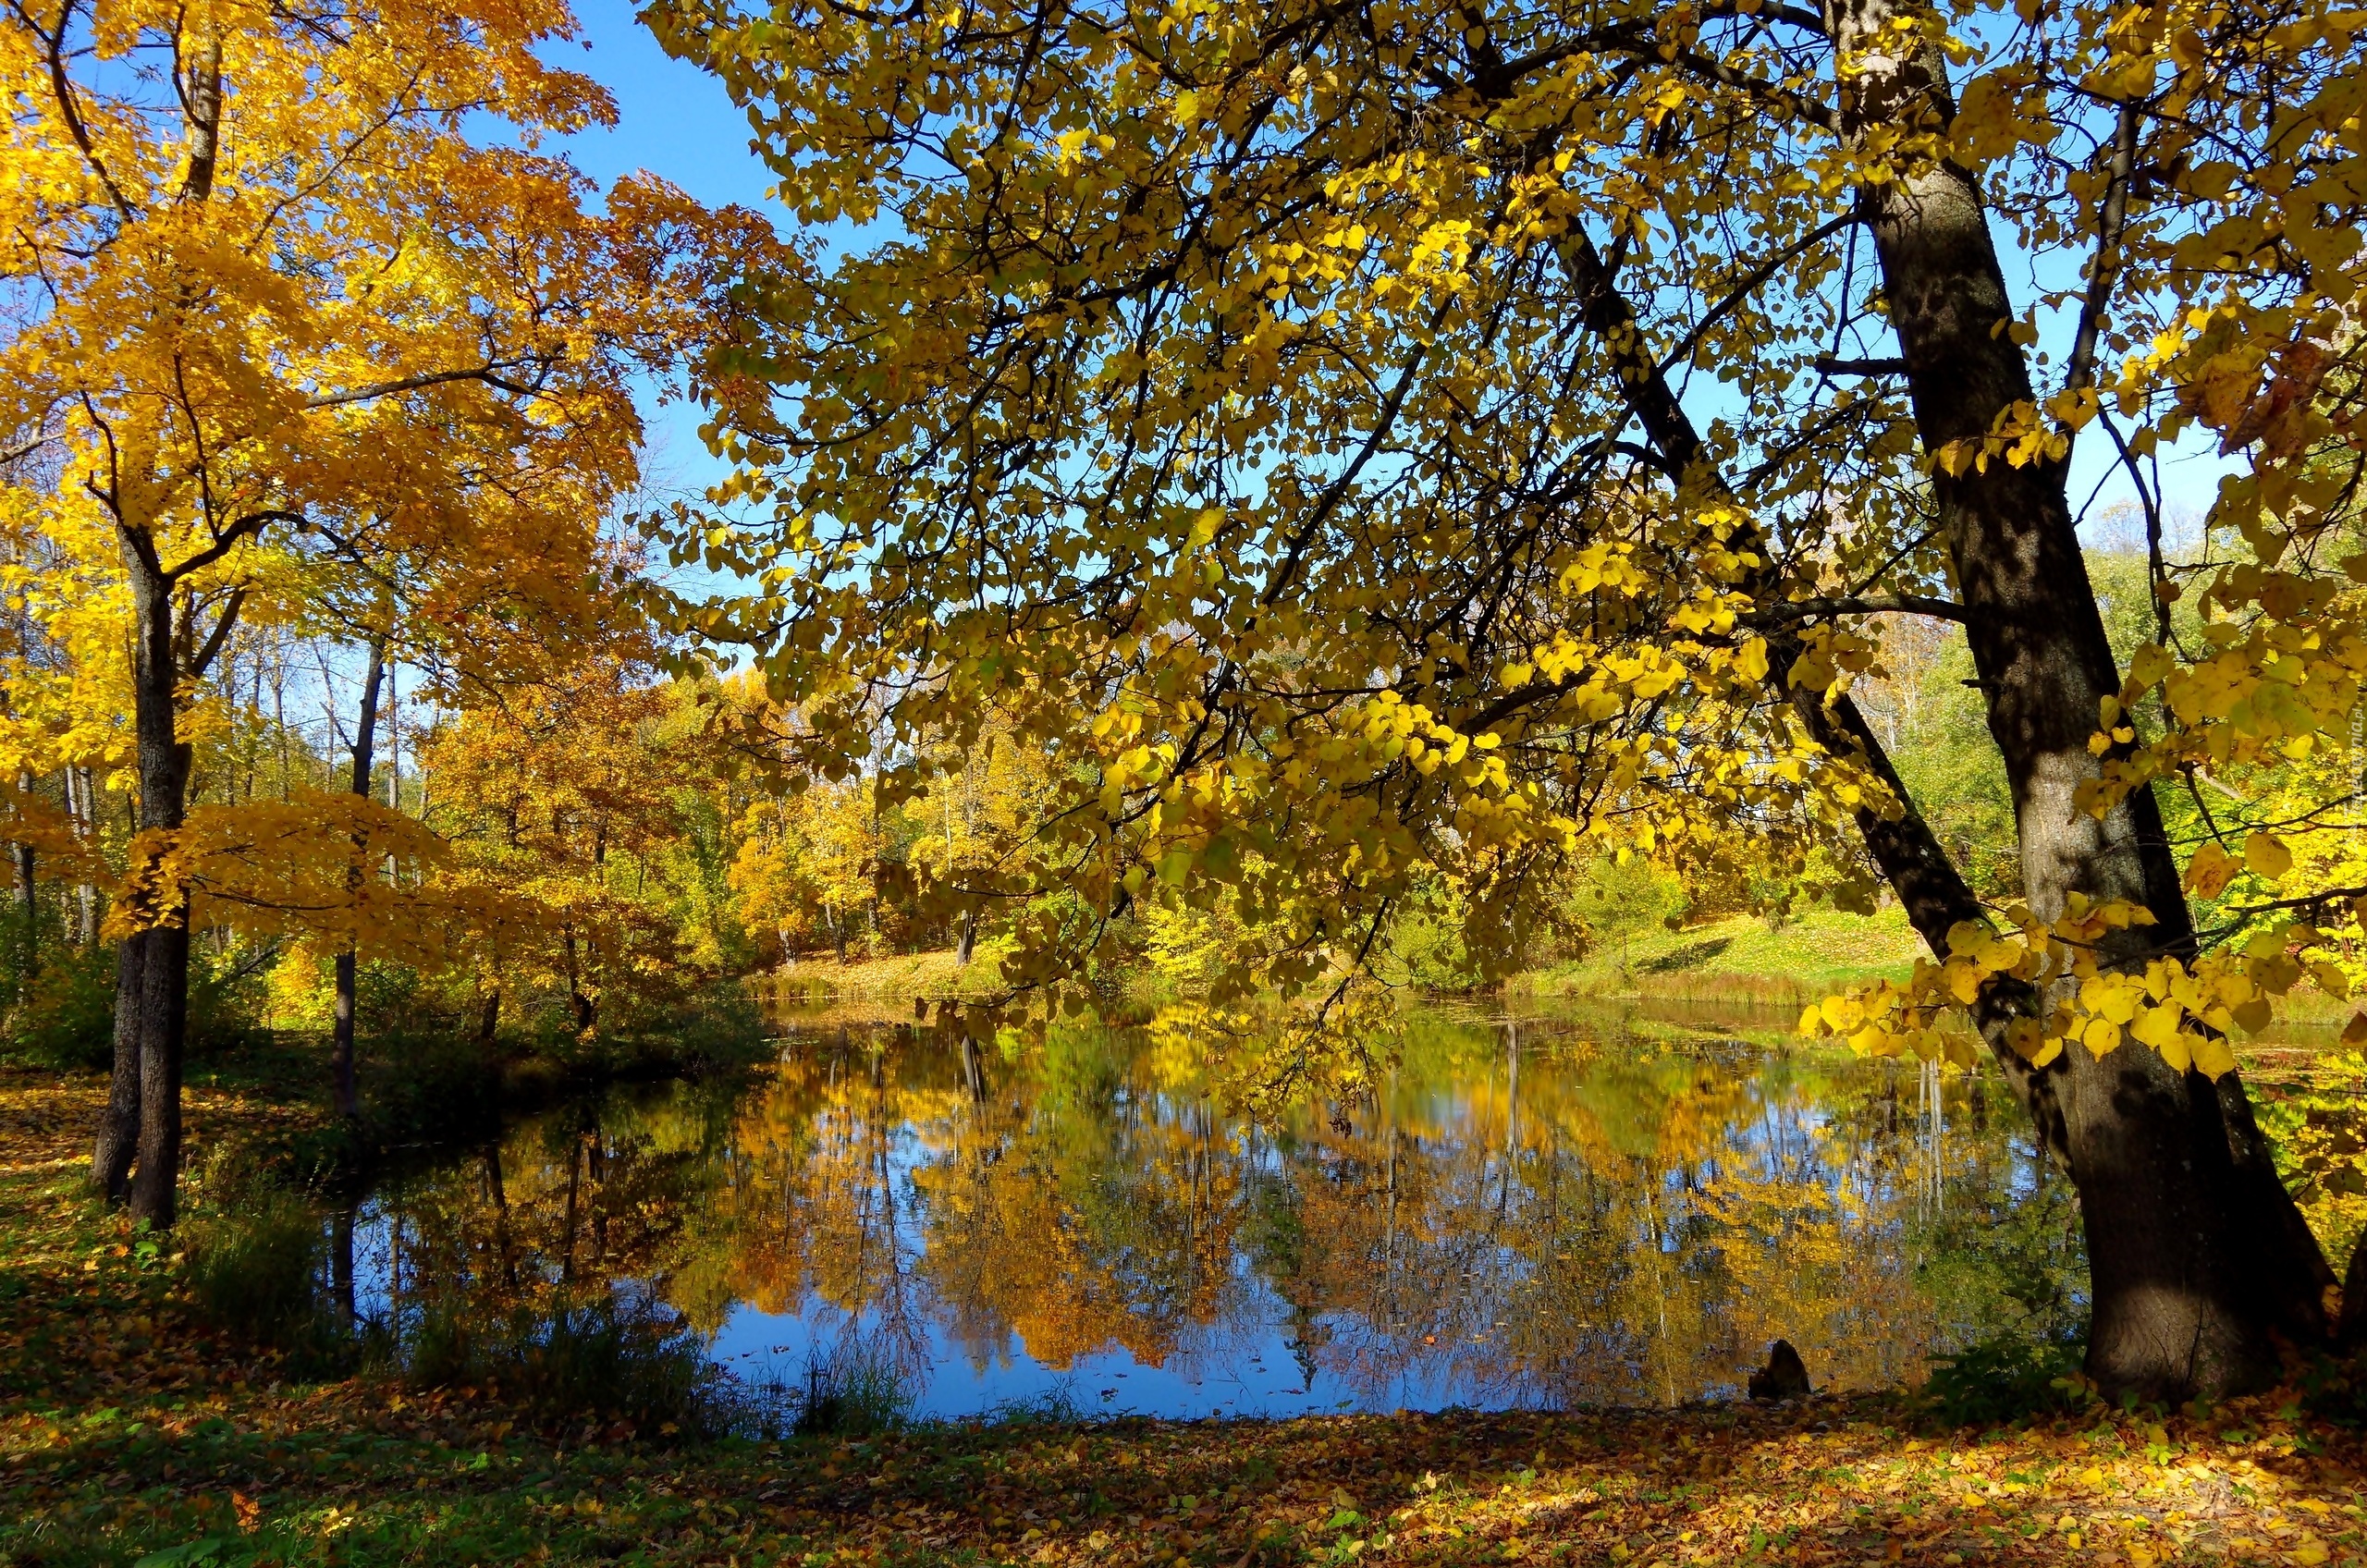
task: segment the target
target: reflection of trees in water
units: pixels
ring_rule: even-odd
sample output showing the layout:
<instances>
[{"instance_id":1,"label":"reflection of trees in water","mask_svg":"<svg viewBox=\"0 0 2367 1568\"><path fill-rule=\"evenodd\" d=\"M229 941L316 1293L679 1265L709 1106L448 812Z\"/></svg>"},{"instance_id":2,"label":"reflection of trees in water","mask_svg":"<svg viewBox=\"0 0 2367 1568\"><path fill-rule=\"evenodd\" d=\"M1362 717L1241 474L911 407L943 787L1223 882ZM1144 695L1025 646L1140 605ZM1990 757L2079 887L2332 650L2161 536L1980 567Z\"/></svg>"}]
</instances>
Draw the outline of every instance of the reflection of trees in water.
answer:
<instances>
[{"instance_id":1,"label":"reflection of trees in water","mask_svg":"<svg viewBox=\"0 0 2367 1568\"><path fill-rule=\"evenodd\" d=\"M730 1165L723 1139L730 1123L712 1096L677 1092L574 1107L528 1125L443 1168L394 1180L361 1210L334 1217L331 1256L337 1292L352 1309L373 1315L400 1310L424 1297L471 1292L494 1298L600 1288L623 1278L662 1288L702 1249L708 1194ZM702 1327L711 1327L720 1315L695 1311L697 1296L676 1292L676 1302Z\"/></svg>"},{"instance_id":2,"label":"reflection of trees in water","mask_svg":"<svg viewBox=\"0 0 2367 1568\"><path fill-rule=\"evenodd\" d=\"M947 1045L905 1031L845 1031L801 1044L729 1113L692 1094L609 1103L597 1117L557 1117L402 1193L400 1233L411 1276L510 1282L628 1276L658 1283L696 1324L714 1326L735 1299L773 1314L802 1312L820 1337L920 1374L940 1341L980 1368L1024 1354L1055 1370L1110 1348L1191 1377L1222 1377L1281 1329L1304 1377L1343 1383L1366 1404L1675 1401L1734 1387L1774 1336L1793 1339L1820 1382L1879 1386L1915 1373L1923 1346L1955 1344L2022 1312L2016 1279L2078 1264L2042 1238L2004 1269L1977 1262L2038 1178L2028 1146L1991 1133L1981 1081L1947 1081L1948 1126L1900 1105L1905 1069L1622 1043L1603 1051L1576 1030L1429 1019L1408 1030L1405 1059L1369 1095L1260 1129L1228 1116L1192 1076L1114 1030L1059 1030L1039 1047Z\"/></svg>"}]
</instances>

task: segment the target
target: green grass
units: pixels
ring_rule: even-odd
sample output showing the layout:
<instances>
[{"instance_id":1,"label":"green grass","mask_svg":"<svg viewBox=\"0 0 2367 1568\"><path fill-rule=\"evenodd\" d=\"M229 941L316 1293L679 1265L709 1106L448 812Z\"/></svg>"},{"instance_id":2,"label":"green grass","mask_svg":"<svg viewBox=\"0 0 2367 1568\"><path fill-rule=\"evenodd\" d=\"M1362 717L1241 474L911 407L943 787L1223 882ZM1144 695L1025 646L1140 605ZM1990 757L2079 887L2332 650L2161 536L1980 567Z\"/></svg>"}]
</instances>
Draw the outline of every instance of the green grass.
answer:
<instances>
[{"instance_id":1,"label":"green grass","mask_svg":"<svg viewBox=\"0 0 2367 1568\"><path fill-rule=\"evenodd\" d=\"M1926 950L1895 905L1865 916L1813 909L1775 928L1757 916L1738 916L1674 931L1653 928L1623 939L1608 938L1582 960L1518 976L1508 989L1527 996L1756 1002L1787 1006L1806 1005L1847 986L1881 978L1904 979Z\"/></svg>"}]
</instances>

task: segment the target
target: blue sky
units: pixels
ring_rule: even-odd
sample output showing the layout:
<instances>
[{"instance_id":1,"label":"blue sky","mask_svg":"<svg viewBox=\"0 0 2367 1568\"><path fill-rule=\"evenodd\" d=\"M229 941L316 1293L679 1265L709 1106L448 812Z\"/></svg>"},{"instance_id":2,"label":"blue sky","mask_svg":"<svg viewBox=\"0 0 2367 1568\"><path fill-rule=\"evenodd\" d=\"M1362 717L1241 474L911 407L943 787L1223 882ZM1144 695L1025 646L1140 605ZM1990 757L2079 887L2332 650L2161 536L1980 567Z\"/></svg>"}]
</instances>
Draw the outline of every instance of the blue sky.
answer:
<instances>
[{"instance_id":1,"label":"blue sky","mask_svg":"<svg viewBox=\"0 0 2367 1568\"><path fill-rule=\"evenodd\" d=\"M604 190L624 176L644 170L667 180L707 206L735 204L770 211L779 223L788 216L768 199L773 177L751 150L748 122L713 76L666 54L638 19L629 0L580 0L574 8L585 37L581 44L557 46L545 55L551 64L583 72L602 83L617 100L617 127L568 138L560 144L578 167ZM644 402L650 446L644 463L652 491L695 494L725 472L697 438L698 411L680 405L660 408L654 398Z\"/></svg>"},{"instance_id":2,"label":"blue sky","mask_svg":"<svg viewBox=\"0 0 2367 1568\"><path fill-rule=\"evenodd\" d=\"M623 176L643 169L663 178L708 205L736 203L773 212L778 221L791 221L768 198L773 177L751 150L749 125L713 77L665 54L634 16L631 0L581 0L575 8L584 34L583 44L553 49L551 62L583 70L605 85L617 99L617 128L566 139L565 149L585 174L605 188ZM697 412L681 406L658 407L653 398L644 410L652 445L646 460L651 489L668 495L695 494L724 472L696 437ZM2207 510L2219 477L2233 465L2204 446L2163 455L2165 508L2174 520ZM2134 494L2116 464L2108 440L2099 428L2079 442L2069 490L2075 507L2095 493L2091 520ZM2015 293L2026 301L2037 288L2026 260L2017 267L2007 258Z\"/></svg>"}]
</instances>

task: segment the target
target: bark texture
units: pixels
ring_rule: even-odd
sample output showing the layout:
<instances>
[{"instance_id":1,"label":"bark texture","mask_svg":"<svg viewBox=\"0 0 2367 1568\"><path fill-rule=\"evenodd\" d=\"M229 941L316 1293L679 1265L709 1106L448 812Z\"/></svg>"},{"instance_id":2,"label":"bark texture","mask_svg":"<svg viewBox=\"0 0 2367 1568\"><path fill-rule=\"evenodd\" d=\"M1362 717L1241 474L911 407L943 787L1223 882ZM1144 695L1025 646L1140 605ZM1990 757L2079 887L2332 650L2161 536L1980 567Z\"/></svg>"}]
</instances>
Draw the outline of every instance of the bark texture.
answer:
<instances>
[{"instance_id":1,"label":"bark texture","mask_svg":"<svg viewBox=\"0 0 2367 1568\"><path fill-rule=\"evenodd\" d=\"M1959 443L1979 443L2016 404L2035 398L2026 359L2006 330L2013 314L1978 186L1964 168L1936 161L1862 189L1923 448L1935 459L1933 485L1987 713L2013 790L2027 901L2042 919L2059 917L2070 894L2145 904L2158 924L2113 935L2105 960L2133 969L2159 953L2191 954L2195 935L2153 796L2139 790L2100 819L2075 804L2076 790L2099 772L2088 747L2101 700L2121 683L2084 564L2059 461L1991 462L1952 476L1936 459ZM2265 1386L2278 1376L2285 1345L2322 1341L2331 1269L2275 1173L2239 1078L2176 1072L2155 1052L2130 1045L2101 1058L2068 1048L2048 1070L2067 1168L2079 1192L2091 1262L2093 1310L2087 1370L2108 1390L2170 1402ZM1875 126L1944 129L1954 116L1942 58L1887 0L1847 0L1826 14L1844 62L1843 133Z\"/></svg>"},{"instance_id":2,"label":"bark texture","mask_svg":"<svg viewBox=\"0 0 2367 1568\"><path fill-rule=\"evenodd\" d=\"M119 943L113 1035L114 1052L109 1094L96 1139L92 1168L92 1185L111 1204L120 1204L128 1194L130 1174L138 1152L141 1104L139 1011L126 1005L126 998L141 995L148 934L141 931L126 937Z\"/></svg>"},{"instance_id":3,"label":"bark texture","mask_svg":"<svg viewBox=\"0 0 2367 1568\"><path fill-rule=\"evenodd\" d=\"M119 963L117 1003L118 1061L128 1035L136 1050L139 1102L137 1166L129 1188L131 1212L162 1230L175 1220L180 1139L180 1089L187 1010L188 912L185 894L168 888L158 891L156 906L140 912L147 926L136 940L141 949L137 962ZM177 736L174 689L178 671L172 582L157 565L151 541L144 536L126 539L125 554L133 590L135 730L140 787L139 825L143 834L170 835L183 826L189 756ZM162 846L152 840L148 854L159 853Z\"/></svg>"}]
</instances>

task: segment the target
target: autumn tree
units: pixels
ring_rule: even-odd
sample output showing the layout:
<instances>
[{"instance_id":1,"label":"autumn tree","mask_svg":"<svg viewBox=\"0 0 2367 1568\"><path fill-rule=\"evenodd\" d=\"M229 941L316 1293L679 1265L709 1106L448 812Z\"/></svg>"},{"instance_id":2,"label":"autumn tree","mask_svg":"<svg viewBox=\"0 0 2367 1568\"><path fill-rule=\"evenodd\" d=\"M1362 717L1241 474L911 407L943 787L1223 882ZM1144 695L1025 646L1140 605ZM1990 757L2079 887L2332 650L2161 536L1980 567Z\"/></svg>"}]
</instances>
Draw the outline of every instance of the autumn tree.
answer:
<instances>
[{"instance_id":1,"label":"autumn tree","mask_svg":"<svg viewBox=\"0 0 2367 1568\"><path fill-rule=\"evenodd\" d=\"M515 914L498 938L452 956L473 973L482 1011L479 1034L489 1045L505 1005L522 1017L544 997L557 1001L566 1035L587 1042L638 1004L645 1012L724 970L723 940L696 918L730 919L720 903L702 910L677 861L698 829L685 818L692 805L721 782L697 685L657 680L650 645L621 636L591 656L513 687L503 703L458 712L431 735L422 753L437 789L429 821L452 851L445 877L505 900ZM726 865L720 834L707 849L718 889ZM712 808L718 823L734 810L729 801Z\"/></svg>"},{"instance_id":2,"label":"autumn tree","mask_svg":"<svg viewBox=\"0 0 2367 1568\"><path fill-rule=\"evenodd\" d=\"M173 1219L189 935L187 891L173 874L188 780L186 708L244 616L274 609L274 560L323 540L377 533L377 548L533 574L560 594L598 591L590 551L607 502L635 483L634 373L661 369L679 314L683 243L706 219L677 193L647 180L620 182L595 212L583 178L535 142L613 117L598 86L540 57L575 25L563 5L393 4L353 8L62 1L10 6L0 31L0 62L12 93L5 205L11 329L0 358L9 441L57 454L47 482L11 487L8 527L67 542L118 609L114 633L129 643L140 828L120 926L117 1074L93 1166L97 1184L158 1224ZM570 476L562 509L529 479L563 469ZM471 140L476 116L506 127L509 145ZM82 651L94 663L122 656L103 643Z\"/></svg>"},{"instance_id":3,"label":"autumn tree","mask_svg":"<svg viewBox=\"0 0 2367 1568\"><path fill-rule=\"evenodd\" d=\"M741 918L753 929L771 933L784 949L827 945L842 964L877 893L884 843L875 780L859 777L846 781L827 781L753 800L738 826L738 843L729 876Z\"/></svg>"},{"instance_id":4,"label":"autumn tree","mask_svg":"<svg viewBox=\"0 0 2367 1568\"><path fill-rule=\"evenodd\" d=\"M1328 986L1368 948L1417 865L1450 864L1486 899L1518 900L1539 868L1602 840L1679 861L1713 821L1836 844L1896 894L1932 951L1914 987L1843 1005L1826 1021L1868 1048L1938 1051L1975 1030L2079 1189L2095 1281L2089 1368L2107 1389L2165 1398L2259 1385L2284 1344L2321 1341L2327 1264L2276 1177L2223 1035L2296 974L2326 925L2292 926L2230 955L2195 926L2152 781L2234 749L2300 744L2350 723L2366 645L2312 583L2353 564L2361 73L2344 13L2309 0L2238 12L2165 0L2130 8L1774 3L1120 6L1019 0L960 10L668 0L653 24L747 104L792 207L878 236L756 279L772 337L717 365L719 446L744 459L741 553L764 582L711 629L750 643L814 722L879 701L915 736L976 703L1011 702L1094 774L1060 802L1062 882L1108 913L1162 887L1187 900L1235 895L1285 934L1262 975L1286 989ZM1926 825L1848 688L1879 662L1882 616L1959 623L2014 804L2021 901L1988 909ZM2206 575L2225 636L2115 661L2077 537L2073 442L2103 447L2159 532L2155 455L2214 437L2249 459L2214 514L2244 550ZM2161 735L2128 723L2152 690L2175 691Z\"/></svg>"}]
</instances>

